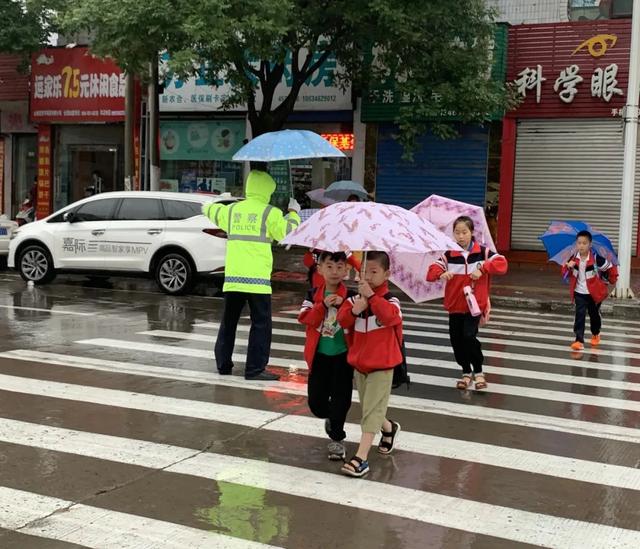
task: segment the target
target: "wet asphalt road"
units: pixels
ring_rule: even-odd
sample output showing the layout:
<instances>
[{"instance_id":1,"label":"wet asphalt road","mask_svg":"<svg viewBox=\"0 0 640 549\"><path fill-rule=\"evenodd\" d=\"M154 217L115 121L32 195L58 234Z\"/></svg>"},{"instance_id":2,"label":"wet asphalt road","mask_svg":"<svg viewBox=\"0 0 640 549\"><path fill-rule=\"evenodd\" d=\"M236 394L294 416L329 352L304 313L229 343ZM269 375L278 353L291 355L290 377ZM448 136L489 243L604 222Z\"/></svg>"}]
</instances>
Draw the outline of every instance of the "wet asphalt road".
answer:
<instances>
[{"instance_id":1,"label":"wet asphalt road","mask_svg":"<svg viewBox=\"0 0 640 549\"><path fill-rule=\"evenodd\" d=\"M494 311L491 324L481 332L490 388L483 393L453 389L458 372L449 349L445 315L437 305L416 306L408 303L403 308L412 387L394 391L388 416L402 424L397 453L386 458L371 452L371 473L364 481L339 476L339 466L327 460L322 421L312 417L306 406L306 374L301 351L305 338L294 316L303 292L280 292L274 296L274 341L270 369L284 375L277 383L246 382L242 376L248 321L238 332L236 377L217 377L211 352L221 311L220 298L169 297L153 292L128 292L70 284L63 278L48 287L30 289L12 273L0 273L0 548L137 547L442 548L589 547L640 548L640 322L605 319L602 347L571 355L571 317L512 310ZM351 452L359 435L359 405L354 401L348 420Z\"/></svg>"}]
</instances>

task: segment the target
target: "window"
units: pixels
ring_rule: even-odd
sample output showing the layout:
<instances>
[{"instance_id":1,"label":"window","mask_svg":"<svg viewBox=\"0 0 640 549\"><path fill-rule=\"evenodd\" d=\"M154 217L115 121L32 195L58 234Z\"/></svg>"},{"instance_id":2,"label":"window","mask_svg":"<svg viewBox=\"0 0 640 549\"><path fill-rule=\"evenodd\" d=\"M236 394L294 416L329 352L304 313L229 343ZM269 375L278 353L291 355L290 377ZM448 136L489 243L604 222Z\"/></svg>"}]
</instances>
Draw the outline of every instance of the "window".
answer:
<instances>
[{"instance_id":1,"label":"window","mask_svg":"<svg viewBox=\"0 0 640 549\"><path fill-rule=\"evenodd\" d=\"M104 199L97 199L82 205L75 211L75 220L79 222L82 221L104 221L113 219L113 213L116 205L119 199L115 198L106 198Z\"/></svg>"},{"instance_id":2,"label":"window","mask_svg":"<svg viewBox=\"0 0 640 549\"><path fill-rule=\"evenodd\" d=\"M129 221L138 220L160 220L165 218L161 209L161 201L156 199L144 198L124 198L115 218L117 220L125 220Z\"/></svg>"},{"instance_id":3,"label":"window","mask_svg":"<svg viewBox=\"0 0 640 549\"><path fill-rule=\"evenodd\" d=\"M198 202L194 202L178 200L163 200L162 202L166 215L166 220L184 220L195 216L201 214L202 203Z\"/></svg>"}]
</instances>

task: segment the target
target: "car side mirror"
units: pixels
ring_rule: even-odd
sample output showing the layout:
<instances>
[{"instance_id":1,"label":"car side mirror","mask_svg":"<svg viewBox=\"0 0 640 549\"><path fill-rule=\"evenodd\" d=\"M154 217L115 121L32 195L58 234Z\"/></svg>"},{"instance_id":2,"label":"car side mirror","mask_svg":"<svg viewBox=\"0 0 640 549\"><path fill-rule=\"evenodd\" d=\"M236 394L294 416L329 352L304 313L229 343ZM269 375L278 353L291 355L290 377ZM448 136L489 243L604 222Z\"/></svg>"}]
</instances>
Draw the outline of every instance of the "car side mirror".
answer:
<instances>
[{"instance_id":1,"label":"car side mirror","mask_svg":"<svg viewBox=\"0 0 640 549\"><path fill-rule=\"evenodd\" d=\"M64 214L63 218L66 222L73 223L74 223L77 219L76 215L74 211L69 211Z\"/></svg>"}]
</instances>

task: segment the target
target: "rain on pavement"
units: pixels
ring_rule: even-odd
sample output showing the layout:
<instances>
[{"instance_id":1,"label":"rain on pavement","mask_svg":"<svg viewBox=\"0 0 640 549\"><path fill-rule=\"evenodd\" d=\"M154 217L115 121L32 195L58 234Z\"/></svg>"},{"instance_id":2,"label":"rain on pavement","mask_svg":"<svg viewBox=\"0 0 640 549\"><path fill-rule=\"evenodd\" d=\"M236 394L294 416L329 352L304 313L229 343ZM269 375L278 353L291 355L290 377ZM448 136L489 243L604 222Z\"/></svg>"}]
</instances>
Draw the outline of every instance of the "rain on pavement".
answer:
<instances>
[{"instance_id":1,"label":"rain on pavement","mask_svg":"<svg viewBox=\"0 0 640 549\"><path fill-rule=\"evenodd\" d=\"M461 392L453 388L459 373L450 351L445 315L438 304L402 304L412 386L394 390L388 416L403 425L394 456L371 455L371 474L364 480L342 477L335 462L328 461L322 421L312 417L306 406L306 368L301 357L305 334L294 318L305 287L274 294L274 334L270 370L284 375L279 383L247 382L242 376L248 321L243 319L237 337L235 377L216 376L212 350L223 300L196 296L170 297L154 292L112 290L61 278L47 287L28 288L16 274L2 272L0 284L0 547L184 547L391 548L640 547L640 433L637 429L640 415L640 321L605 319L602 347L573 357L569 351L572 319L566 315L497 309L481 333L490 389L483 393ZM355 450L360 409L355 398L348 419L349 452Z\"/></svg>"}]
</instances>

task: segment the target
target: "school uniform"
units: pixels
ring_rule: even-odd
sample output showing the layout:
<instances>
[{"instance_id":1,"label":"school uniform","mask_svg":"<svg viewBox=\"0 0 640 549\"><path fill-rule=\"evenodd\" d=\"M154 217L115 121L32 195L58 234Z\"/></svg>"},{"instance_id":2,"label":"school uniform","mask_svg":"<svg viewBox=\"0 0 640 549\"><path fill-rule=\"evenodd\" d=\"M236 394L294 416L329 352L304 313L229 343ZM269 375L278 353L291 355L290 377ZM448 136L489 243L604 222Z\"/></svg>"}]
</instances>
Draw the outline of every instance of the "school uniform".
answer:
<instances>
[{"instance_id":1,"label":"school uniform","mask_svg":"<svg viewBox=\"0 0 640 549\"><path fill-rule=\"evenodd\" d=\"M450 272L454 275L452 279L446 282L444 302L444 308L449 312L449 329L450 339L456 361L462 368L464 374L481 373L484 360L480 342L477 338L481 316L474 317L470 314L463 288L471 285L480 309L484 314L489 304L489 292L490 286L489 275L506 274L508 267L506 257L487 249L473 240L468 250L463 252L448 251L428 269L427 281L436 282L444 272ZM480 270L484 275L475 282L469 277L474 270Z\"/></svg>"},{"instance_id":2,"label":"school uniform","mask_svg":"<svg viewBox=\"0 0 640 549\"><path fill-rule=\"evenodd\" d=\"M584 343L584 334L587 312L590 319L591 334L595 336L599 335L602 327L602 320L600 312L601 303L608 295L608 285L602 278L606 277L611 284L617 276L617 268L605 258L590 251L586 260L581 259L579 252L571 259L575 264L573 268L563 267L562 272L563 277L570 276L570 292L576 307L575 311L574 332L577 342Z\"/></svg>"},{"instance_id":3,"label":"school uniform","mask_svg":"<svg viewBox=\"0 0 640 549\"><path fill-rule=\"evenodd\" d=\"M352 401L353 379L353 370L347 361L347 343L348 333L337 322L338 308L325 306L324 299L332 293L327 291L323 280L320 286L309 291L302 305L298 318L299 322L306 326L306 335L304 356L309 368L308 385L308 405L313 414L317 417L330 419L330 438L335 441L341 441L345 439L344 423ZM355 292L349 291L341 282L336 293L345 300Z\"/></svg>"},{"instance_id":4,"label":"school uniform","mask_svg":"<svg viewBox=\"0 0 640 549\"><path fill-rule=\"evenodd\" d=\"M350 342L347 360L355 370L355 378L362 409L361 428L364 433L376 433L381 430L386 415L393 378L393 369L403 361L400 343L402 339L402 315L399 300L389 293L388 284L384 284L374 290L374 295L370 297L368 309L356 316L352 311L355 297L350 297L342 306L338 315L338 321L343 328L350 331Z\"/></svg>"}]
</instances>

